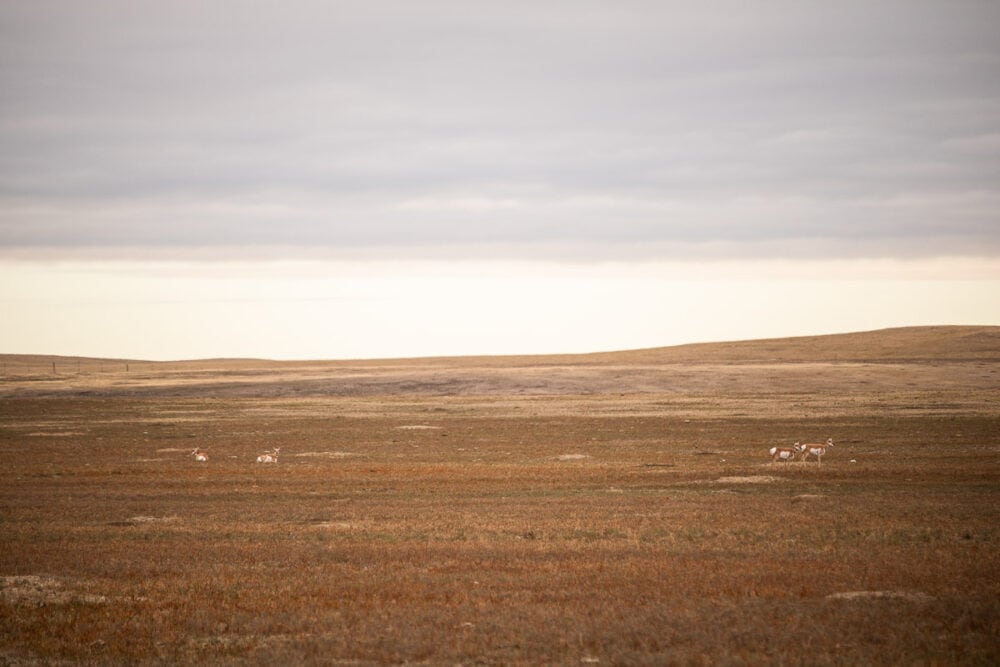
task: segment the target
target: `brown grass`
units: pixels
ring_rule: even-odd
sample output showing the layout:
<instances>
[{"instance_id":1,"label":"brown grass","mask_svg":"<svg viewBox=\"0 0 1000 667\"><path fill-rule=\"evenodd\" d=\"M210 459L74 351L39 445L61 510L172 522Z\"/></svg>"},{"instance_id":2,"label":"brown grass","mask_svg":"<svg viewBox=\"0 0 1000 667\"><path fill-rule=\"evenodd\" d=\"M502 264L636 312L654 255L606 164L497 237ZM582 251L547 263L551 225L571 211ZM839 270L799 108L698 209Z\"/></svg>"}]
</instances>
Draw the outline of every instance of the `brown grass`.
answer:
<instances>
[{"instance_id":1,"label":"brown grass","mask_svg":"<svg viewBox=\"0 0 1000 667\"><path fill-rule=\"evenodd\" d=\"M43 370L9 372L0 387L0 629L0 664L114 663L307 664L996 664L1000 659L1000 376L995 358L954 348L940 359L899 352L895 361L835 361L793 339L795 361L720 361L718 350L678 361L593 363L559 358L428 360L368 363L191 362L117 371L84 368L50 379ZM769 446L832 437L837 443L821 463L770 463ZM257 453L281 446L279 465L256 465ZM201 465L188 456L197 445L212 457Z\"/></svg>"}]
</instances>

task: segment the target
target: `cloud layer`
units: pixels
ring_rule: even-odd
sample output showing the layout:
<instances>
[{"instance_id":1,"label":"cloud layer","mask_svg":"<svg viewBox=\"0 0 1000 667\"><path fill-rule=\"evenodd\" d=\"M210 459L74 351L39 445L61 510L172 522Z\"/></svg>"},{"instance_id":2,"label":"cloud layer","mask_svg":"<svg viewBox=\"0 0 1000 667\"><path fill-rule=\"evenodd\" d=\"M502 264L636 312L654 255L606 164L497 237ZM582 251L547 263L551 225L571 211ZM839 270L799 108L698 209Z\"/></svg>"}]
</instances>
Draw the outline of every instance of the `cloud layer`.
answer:
<instances>
[{"instance_id":1,"label":"cloud layer","mask_svg":"<svg viewBox=\"0 0 1000 667\"><path fill-rule=\"evenodd\" d=\"M205 247L293 256L316 251L442 252L448 248L475 248L487 254L606 255L675 254L721 247L731 254L793 253L804 248L842 255L999 254L1000 239L1000 4L973 2L766 3L761 9L722 1L697 9L673 3L288 2L257 8L243 3L31 2L0 5L0 248L8 254L30 249L69 254L90 250L184 252Z\"/></svg>"}]
</instances>

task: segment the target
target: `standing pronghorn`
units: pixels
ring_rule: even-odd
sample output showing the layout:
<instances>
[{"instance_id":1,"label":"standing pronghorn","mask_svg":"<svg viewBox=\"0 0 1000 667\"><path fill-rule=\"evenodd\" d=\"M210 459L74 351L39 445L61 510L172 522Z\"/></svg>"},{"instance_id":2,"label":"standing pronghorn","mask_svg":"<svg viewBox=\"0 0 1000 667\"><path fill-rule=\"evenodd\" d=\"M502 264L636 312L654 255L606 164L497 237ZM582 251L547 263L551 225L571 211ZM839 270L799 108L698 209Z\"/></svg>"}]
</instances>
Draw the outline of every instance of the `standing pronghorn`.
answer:
<instances>
[{"instance_id":1,"label":"standing pronghorn","mask_svg":"<svg viewBox=\"0 0 1000 667\"><path fill-rule=\"evenodd\" d=\"M801 460L806 461L811 453L816 456L818 464L821 464L821 459L829 447L833 447L834 443L832 438L829 438L825 444L816 444L808 443L801 446L797 441L795 444L796 451L802 453Z\"/></svg>"},{"instance_id":2,"label":"standing pronghorn","mask_svg":"<svg viewBox=\"0 0 1000 667\"><path fill-rule=\"evenodd\" d=\"M797 451L794 447L780 447L776 446L769 449L769 452L772 457L772 463L779 461L792 461Z\"/></svg>"},{"instance_id":3,"label":"standing pronghorn","mask_svg":"<svg viewBox=\"0 0 1000 667\"><path fill-rule=\"evenodd\" d=\"M269 452L265 452L257 457L257 463L278 463L278 455L280 451L280 448L276 447Z\"/></svg>"},{"instance_id":4,"label":"standing pronghorn","mask_svg":"<svg viewBox=\"0 0 1000 667\"><path fill-rule=\"evenodd\" d=\"M201 451L200 448L195 448L191 454L194 458L195 461L200 462L207 462L208 460L207 454Z\"/></svg>"}]
</instances>

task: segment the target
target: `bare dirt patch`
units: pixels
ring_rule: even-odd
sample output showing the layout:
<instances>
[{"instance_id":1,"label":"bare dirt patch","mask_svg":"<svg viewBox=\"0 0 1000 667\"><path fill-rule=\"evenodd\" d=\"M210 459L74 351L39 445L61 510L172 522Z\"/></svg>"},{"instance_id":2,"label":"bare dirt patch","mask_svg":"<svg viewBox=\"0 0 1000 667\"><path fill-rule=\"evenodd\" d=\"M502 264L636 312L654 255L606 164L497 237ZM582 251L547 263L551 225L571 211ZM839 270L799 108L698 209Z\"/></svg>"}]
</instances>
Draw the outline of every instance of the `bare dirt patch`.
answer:
<instances>
[{"instance_id":1,"label":"bare dirt patch","mask_svg":"<svg viewBox=\"0 0 1000 667\"><path fill-rule=\"evenodd\" d=\"M765 484L779 481L780 478L772 476L754 475L748 476L729 476L717 478L714 483L725 484Z\"/></svg>"},{"instance_id":2,"label":"bare dirt patch","mask_svg":"<svg viewBox=\"0 0 1000 667\"><path fill-rule=\"evenodd\" d=\"M851 591L834 593L826 596L827 599L834 600L846 600L850 601L865 600L901 600L913 602L929 602L934 600L934 597L922 592L908 591L880 590L882 591Z\"/></svg>"},{"instance_id":3,"label":"bare dirt patch","mask_svg":"<svg viewBox=\"0 0 1000 667\"><path fill-rule=\"evenodd\" d=\"M310 525L315 528L323 529L342 530L351 530L357 527L356 524L343 521L320 521L316 522L312 522Z\"/></svg>"},{"instance_id":4,"label":"bare dirt patch","mask_svg":"<svg viewBox=\"0 0 1000 667\"><path fill-rule=\"evenodd\" d=\"M306 452L295 453L293 456L303 458L317 458L342 459L358 455L357 453L344 451L310 451Z\"/></svg>"}]
</instances>

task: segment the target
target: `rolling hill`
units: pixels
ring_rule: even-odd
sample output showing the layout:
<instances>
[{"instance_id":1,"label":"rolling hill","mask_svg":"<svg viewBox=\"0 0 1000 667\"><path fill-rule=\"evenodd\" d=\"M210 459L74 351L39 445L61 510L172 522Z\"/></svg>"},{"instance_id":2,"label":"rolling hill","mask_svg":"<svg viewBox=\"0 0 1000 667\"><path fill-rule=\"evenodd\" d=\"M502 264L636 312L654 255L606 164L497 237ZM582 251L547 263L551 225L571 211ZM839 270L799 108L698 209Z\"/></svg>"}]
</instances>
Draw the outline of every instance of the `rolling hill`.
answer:
<instances>
[{"instance_id":1,"label":"rolling hill","mask_svg":"<svg viewBox=\"0 0 1000 667\"><path fill-rule=\"evenodd\" d=\"M997 390L1000 355L1000 327L941 326L904 328L834 335L698 344L629 351L568 355L453 357L402 359L319 361L287 361L244 359L217 359L163 362L47 356L0 355L0 396L40 397L73 395L82 397L143 396L275 398L310 397L359 397L582 396L670 395L749 396L763 392L837 393L852 392L888 394L905 387L920 391L945 386L964 392Z\"/></svg>"}]
</instances>

